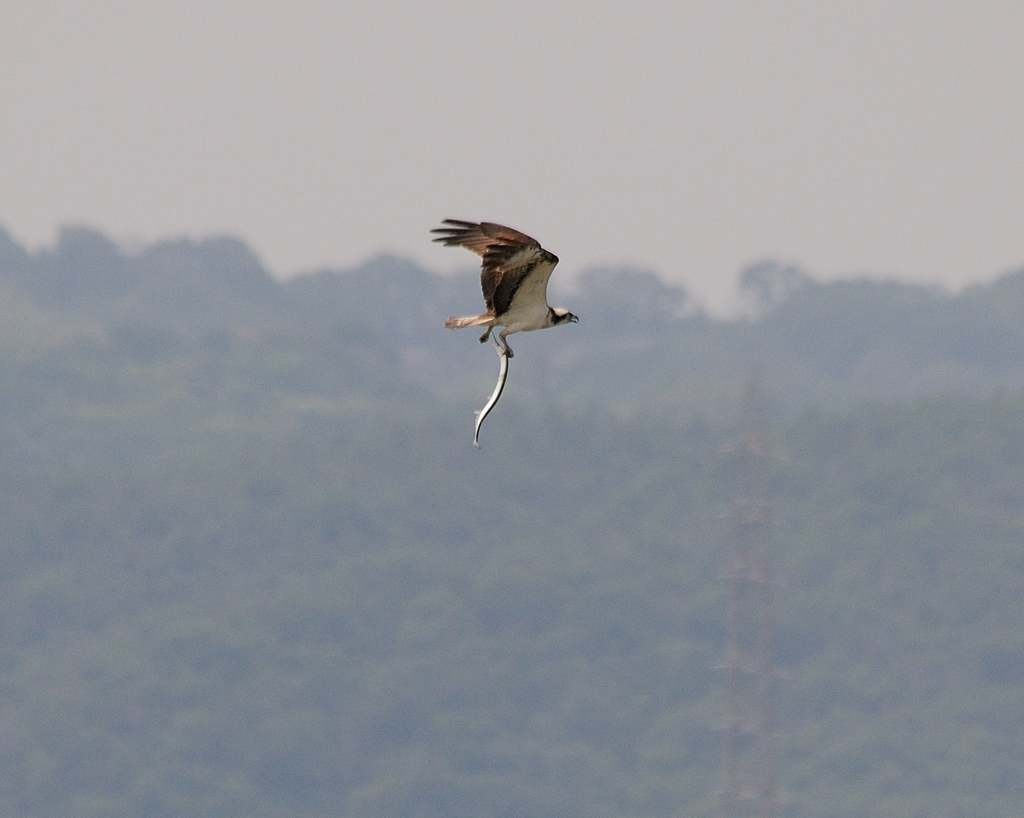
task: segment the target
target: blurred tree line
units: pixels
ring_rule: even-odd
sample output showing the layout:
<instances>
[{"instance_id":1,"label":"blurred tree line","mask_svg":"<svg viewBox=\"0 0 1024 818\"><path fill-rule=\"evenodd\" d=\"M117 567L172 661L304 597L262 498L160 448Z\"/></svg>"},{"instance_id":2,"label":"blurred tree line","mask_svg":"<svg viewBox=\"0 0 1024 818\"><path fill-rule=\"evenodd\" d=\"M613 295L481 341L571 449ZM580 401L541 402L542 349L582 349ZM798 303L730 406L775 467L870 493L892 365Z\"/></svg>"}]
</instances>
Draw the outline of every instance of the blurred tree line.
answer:
<instances>
[{"instance_id":1,"label":"blurred tree line","mask_svg":"<svg viewBox=\"0 0 1024 818\"><path fill-rule=\"evenodd\" d=\"M275 282L240 242L165 242L128 255L98 233L76 227L36 254L0 234L0 807L5 816L625 816L713 815L732 469L726 450L748 361L756 352L775 403L774 535L778 572L780 760L784 816L1013 816L1024 795L1024 417L1020 273L958 295L884 282L816 283L797 270L764 263L744 273L748 316L724 322L691 307L684 292L645 272L593 270L559 298L581 316L580 326L521 339L504 398L484 428L482 453L471 449L472 414L492 388L495 359L469 335L439 331L443 317L477 306L475 276L438 277L396 258L380 258L359 269Z\"/></svg>"}]
</instances>

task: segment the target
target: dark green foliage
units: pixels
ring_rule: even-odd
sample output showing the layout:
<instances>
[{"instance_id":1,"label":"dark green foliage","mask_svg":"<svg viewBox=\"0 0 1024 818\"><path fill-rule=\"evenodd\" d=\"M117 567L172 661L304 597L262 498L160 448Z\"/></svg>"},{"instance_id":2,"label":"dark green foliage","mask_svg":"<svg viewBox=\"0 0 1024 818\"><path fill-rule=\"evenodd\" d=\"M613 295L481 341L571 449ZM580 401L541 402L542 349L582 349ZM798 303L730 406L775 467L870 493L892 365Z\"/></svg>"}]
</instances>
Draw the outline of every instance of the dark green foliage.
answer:
<instances>
[{"instance_id":1,"label":"dark green foliage","mask_svg":"<svg viewBox=\"0 0 1024 818\"><path fill-rule=\"evenodd\" d=\"M802 791L806 814L855 815L893 814L1004 815L1020 794L1024 763L1022 679L1014 670L1021 644L1024 512L1024 406L1017 400L981 404L944 400L902 409L875 407L844 417L808 418L790 427L786 441L795 463L779 478L779 501L789 517L780 534L788 624L780 644L780 660L794 663L785 680L792 728L786 762ZM844 805L835 805L837 787L849 793ZM825 726L844 724L839 734Z\"/></svg>"},{"instance_id":2,"label":"dark green foliage","mask_svg":"<svg viewBox=\"0 0 1024 818\"><path fill-rule=\"evenodd\" d=\"M492 387L494 358L470 336L439 331L446 314L473 310L479 297L470 276L447 281L393 258L278 285L237 241L170 242L129 257L91 231L66 231L55 250L31 256L0 233L0 814L7 816L673 816L714 814L731 465L723 453L750 349L762 351L781 412L773 433L782 457L774 469L781 776L785 816L1017 816L1024 767L1024 400L1013 397L1022 365L1013 355L1016 276L953 298L920 289L862 282L826 286L765 267L749 277L762 312L734 324L682 313L686 295L643 273L593 273L590 290L555 298L583 315L580 326L520 340L508 391L485 428L482 453L471 449L472 415ZM909 398L950 386L959 397L836 406L845 397Z\"/></svg>"}]
</instances>

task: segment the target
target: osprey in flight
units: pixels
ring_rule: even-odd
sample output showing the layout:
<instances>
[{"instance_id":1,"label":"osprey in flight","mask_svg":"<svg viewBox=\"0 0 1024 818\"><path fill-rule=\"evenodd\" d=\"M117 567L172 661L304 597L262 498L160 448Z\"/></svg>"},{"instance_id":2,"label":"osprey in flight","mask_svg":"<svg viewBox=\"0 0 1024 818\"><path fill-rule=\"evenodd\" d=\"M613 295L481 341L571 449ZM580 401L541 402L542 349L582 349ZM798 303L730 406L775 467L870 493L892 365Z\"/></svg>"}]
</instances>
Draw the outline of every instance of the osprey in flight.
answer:
<instances>
[{"instance_id":1,"label":"osprey in flight","mask_svg":"<svg viewBox=\"0 0 1024 818\"><path fill-rule=\"evenodd\" d=\"M481 284L487 311L479 316L449 317L443 326L448 330L477 325L488 328L479 339L481 343L486 342L495 326L505 327L498 336L502 351L510 358L513 354L506 337L515 332L536 330L579 321L577 317L565 308L551 308L547 302L546 291L549 278L559 258L544 249L536 240L514 229L490 222L476 223L447 219L442 226L431 231L440 235L433 240L448 246L463 246L482 257Z\"/></svg>"}]
</instances>

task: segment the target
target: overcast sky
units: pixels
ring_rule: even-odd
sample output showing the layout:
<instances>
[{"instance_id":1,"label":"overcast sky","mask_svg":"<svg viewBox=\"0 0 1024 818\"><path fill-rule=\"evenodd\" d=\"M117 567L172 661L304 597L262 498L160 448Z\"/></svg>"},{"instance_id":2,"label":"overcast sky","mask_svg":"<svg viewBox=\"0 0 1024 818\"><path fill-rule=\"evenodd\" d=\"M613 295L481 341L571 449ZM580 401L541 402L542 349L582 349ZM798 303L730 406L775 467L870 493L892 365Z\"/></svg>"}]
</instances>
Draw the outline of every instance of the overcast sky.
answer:
<instances>
[{"instance_id":1,"label":"overcast sky","mask_svg":"<svg viewBox=\"0 0 1024 818\"><path fill-rule=\"evenodd\" d=\"M384 250L409 256L438 271L469 266L470 255L431 245L427 231L443 217L503 221L535 236L560 257L568 274L594 264L623 263L652 269L721 305L743 266L768 257L799 264L820 278L862 273L949 284L986 280L1024 264L1024 3L1019 0L802 2L610 2L604 1L278 2L6 0L0 4L0 223L31 248L51 243L60 224L88 224L125 243L229 233L247 241L275 274L288 275L320 266L348 267Z\"/></svg>"}]
</instances>

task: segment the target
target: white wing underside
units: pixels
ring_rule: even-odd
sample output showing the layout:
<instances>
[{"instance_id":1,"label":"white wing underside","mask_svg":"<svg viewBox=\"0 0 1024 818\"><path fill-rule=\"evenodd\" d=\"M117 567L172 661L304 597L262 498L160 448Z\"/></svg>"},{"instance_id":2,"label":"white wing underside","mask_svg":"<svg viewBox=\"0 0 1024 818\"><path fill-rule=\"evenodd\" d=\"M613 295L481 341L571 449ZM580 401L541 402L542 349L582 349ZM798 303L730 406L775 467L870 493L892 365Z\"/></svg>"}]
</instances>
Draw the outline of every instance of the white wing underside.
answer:
<instances>
[{"instance_id":1,"label":"white wing underside","mask_svg":"<svg viewBox=\"0 0 1024 818\"><path fill-rule=\"evenodd\" d=\"M550 309L546 297L547 286L555 265L548 262L540 262L525 278L515 293L508 310L495 321L506 327L509 333L539 329L548 325L549 313Z\"/></svg>"}]
</instances>

